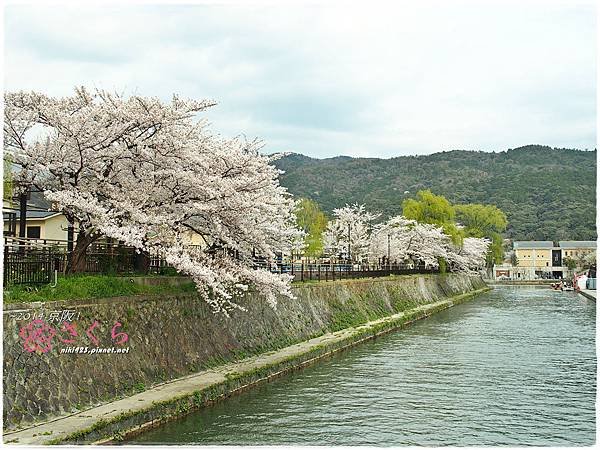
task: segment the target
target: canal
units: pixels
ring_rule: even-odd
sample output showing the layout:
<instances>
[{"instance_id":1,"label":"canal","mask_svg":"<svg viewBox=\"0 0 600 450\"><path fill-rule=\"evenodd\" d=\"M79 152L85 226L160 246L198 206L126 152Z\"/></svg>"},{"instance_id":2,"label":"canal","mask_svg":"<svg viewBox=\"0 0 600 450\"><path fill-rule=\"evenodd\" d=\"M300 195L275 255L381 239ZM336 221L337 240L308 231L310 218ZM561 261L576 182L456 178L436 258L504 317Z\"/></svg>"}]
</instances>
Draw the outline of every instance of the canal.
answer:
<instances>
[{"instance_id":1,"label":"canal","mask_svg":"<svg viewBox=\"0 0 600 450\"><path fill-rule=\"evenodd\" d=\"M362 445L391 446L414 445L429 446L508 445L563 446L592 445L595 441L595 397L596 375L595 337L595 303L572 292L555 292L545 287L499 287L472 300L418 322L409 328L389 334L351 349L303 370L295 372L145 433L126 443L203 444L249 445L254 444Z\"/></svg>"}]
</instances>

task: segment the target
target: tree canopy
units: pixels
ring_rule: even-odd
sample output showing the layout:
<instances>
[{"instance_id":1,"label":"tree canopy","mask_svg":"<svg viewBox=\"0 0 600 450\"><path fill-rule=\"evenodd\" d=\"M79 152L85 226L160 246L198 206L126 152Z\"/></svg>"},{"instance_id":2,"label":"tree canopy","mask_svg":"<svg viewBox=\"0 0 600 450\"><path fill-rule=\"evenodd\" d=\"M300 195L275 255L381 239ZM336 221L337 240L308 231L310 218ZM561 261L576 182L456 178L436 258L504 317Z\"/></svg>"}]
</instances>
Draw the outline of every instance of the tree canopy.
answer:
<instances>
[{"instance_id":1,"label":"tree canopy","mask_svg":"<svg viewBox=\"0 0 600 450\"><path fill-rule=\"evenodd\" d=\"M465 236L476 237L485 237L491 240L491 243L487 257L487 262L488 266L501 263L504 257L502 233L506 230L508 223L506 216L501 210L494 205L469 204L455 206L458 221L464 226L464 232Z\"/></svg>"},{"instance_id":2,"label":"tree canopy","mask_svg":"<svg viewBox=\"0 0 600 450\"><path fill-rule=\"evenodd\" d=\"M336 209L333 211L334 219L329 222L324 236L326 250L331 255L349 259L356 262L360 262L368 257L369 243L373 223L379 216L379 214L368 211L364 205L353 204Z\"/></svg>"},{"instance_id":3,"label":"tree canopy","mask_svg":"<svg viewBox=\"0 0 600 450\"><path fill-rule=\"evenodd\" d=\"M397 157L388 159L339 157L323 159L310 158L299 154L289 154L276 162L277 167L286 172L281 177L281 184L296 196L311 198L322 207L326 214L346 203L366 204L374 210L381 212L384 219L401 214L403 199L414 197L416 192L428 189L437 194L442 194L453 204L487 204L496 206L505 213L509 223L504 235L514 240L596 240L596 151L585 151L536 145L529 145L520 148L491 152L455 150L426 155Z\"/></svg>"},{"instance_id":4,"label":"tree canopy","mask_svg":"<svg viewBox=\"0 0 600 450\"><path fill-rule=\"evenodd\" d=\"M422 190L417 192L416 199L409 198L403 201L402 206L403 215L407 218L415 220L422 223L427 223L441 226L454 221L455 215L454 207L450 203L444 196L434 194L429 190Z\"/></svg>"},{"instance_id":5,"label":"tree canopy","mask_svg":"<svg viewBox=\"0 0 600 450\"><path fill-rule=\"evenodd\" d=\"M402 203L403 216L421 223L436 225L442 228L445 234L449 236L455 244L461 244L463 235L456 225L455 220L455 209L445 197L441 195L435 195L429 190L422 190L417 192L416 199L405 199Z\"/></svg>"},{"instance_id":6,"label":"tree canopy","mask_svg":"<svg viewBox=\"0 0 600 450\"><path fill-rule=\"evenodd\" d=\"M294 201L278 181L279 171L271 164L273 158L259 154L260 142L221 138L210 133L204 120L198 119L197 115L213 105L211 101L184 100L174 96L171 102L163 102L159 98L113 94L102 90L90 91L79 87L71 97L57 98L34 92L15 92L5 94L4 151L20 170L13 175L20 188L32 186L42 191L77 229L78 235L73 257L75 267L90 244L101 236L117 239L142 251L156 253L181 272L190 275L196 283L199 291L215 311L227 312L236 307L235 296L243 293L250 284L274 304L277 294L291 296L289 277L254 268L253 255L273 259L276 251L290 247L298 235L293 214ZM192 246L192 235L203 240L202 246Z\"/></svg>"},{"instance_id":7,"label":"tree canopy","mask_svg":"<svg viewBox=\"0 0 600 450\"><path fill-rule=\"evenodd\" d=\"M327 226L328 221L327 217L316 202L306 198L302 198L297 203L294 211L296 218L296 223L299 229L305 233L304 240L305 247L303 251L305 256L314 257L320 257L323 253L323 233Z\"/></svg>"},{"instance_id":8,"label":"tree canopy","mask_svg":"<svg viewBox=\"0 0 600 450\"><path fill-rule=\"evenodd\" d=\"M353 262L366 263L379 263L385 265L403 264L408 265L424 265L431 268L439 268L444 271L448 268L452 271L473 272L485 266L487 253L490 242L488 238L467 237L458 244L454 243L449 235L445 234L442 227L435 224L425 223L402 216L396 216L377 224L372 224L380 215L368 210L366 206L354 204L334 210L335 219L330 222L325 233L326 252L331 256L349 257Z\"/></svg>"},{"instance_id":9,"label":"tree canopy","mask_svg":"<svg viewBox=\"0 0 600 450\"><path fill-rule=\"evenodd\" d=\"M455 245L461 246L465 238L487 238L490 242L486 258L488 266L502 262L503 258L502 234L505 230L508 224L505 214L494 205L472 204L465 204L453 205L442 195L436 195L428 190L417 192L416 199L404 199L403 204L403 213L406 218L438 226L450 237Z\"/></svg>"},{"instance_id":10,"label":"tree canopy","mask_svg":"<svg viewBox=\"0 0 600 450\"><path fill-rule=\"evenodd\" d=\"M470 236L479 237L490 236L494 233L503 233L506 229L508 222L505 214L498 208L494 205L470 204L459 204L454 206L457 219L465 228L466 233Z\"/></svg>"}]
</instances>

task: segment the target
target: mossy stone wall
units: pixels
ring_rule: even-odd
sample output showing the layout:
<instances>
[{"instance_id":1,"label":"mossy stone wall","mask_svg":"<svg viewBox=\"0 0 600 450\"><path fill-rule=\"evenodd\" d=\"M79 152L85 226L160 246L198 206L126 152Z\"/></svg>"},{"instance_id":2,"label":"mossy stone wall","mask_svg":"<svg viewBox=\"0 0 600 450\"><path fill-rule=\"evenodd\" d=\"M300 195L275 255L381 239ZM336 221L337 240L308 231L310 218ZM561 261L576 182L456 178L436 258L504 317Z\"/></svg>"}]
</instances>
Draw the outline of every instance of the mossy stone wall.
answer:
<instances>
[{"instance_id":1,"label":"mossy stone wall","mask_svg":"<svg viewBox=\"0 0 600 450\"><path fill-rule=\"evenodd\" d=\"M193 294L154 297L142 296L94 300L5 305L3 317L4 327L4 421L6 430L61 414L73 412L145 389L157 383L190 374L225 362L276 349L326 333L346 328L422 305L485 287L481 277L453 274L443 275L420 275L314 283L294 286L295 300L281 299L275 310L256 294L248 293L242 302L247 312L235 311L229 318L213 314L206 303ZM78 336L72 334L55 321L50 323L57 333L48 341L49 351L26 351L21 330L30 323L34 314L48 317L53 311L76 311L71 323ZM76 347L129 348L128 353L94 354L61 353L61 348ZM115 322L122 324L114 331L128 333L128 342L118 346L110 335ZM86 331L95 321L97 325L89 332L99 341L97 347ZM61 341L74 340L72 345Z\"/></svg>"}]
</instances>

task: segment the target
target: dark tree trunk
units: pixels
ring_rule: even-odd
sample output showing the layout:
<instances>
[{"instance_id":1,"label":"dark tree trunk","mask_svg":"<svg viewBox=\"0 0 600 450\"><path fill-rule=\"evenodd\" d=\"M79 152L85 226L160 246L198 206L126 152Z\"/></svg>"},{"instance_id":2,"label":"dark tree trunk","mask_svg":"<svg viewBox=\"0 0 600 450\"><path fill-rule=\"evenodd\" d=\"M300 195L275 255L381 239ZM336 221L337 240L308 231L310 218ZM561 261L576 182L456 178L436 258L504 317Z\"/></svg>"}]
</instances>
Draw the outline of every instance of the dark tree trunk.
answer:
<instances>
[{"instance_id":1,"label":"dark tree trunk","mask_svg":"<svg viewBox=\"0 0 600 450\"><path fill-rule=\"evenodd\" d=\"M141 251L143 252L135 253L134 268L135 272L139 273L148 274L150 267L150 253Z\"/></svg>"},{"instance_id":2,"label":"dark tree trunk","mask_svg":"<svg viewBox=\"0 0 600 450\"><path fill-rule=\"evenodd\" d=\"M67 234L67 250L69 254L73 251L74 241L74 225L71 219L68 223Z\"/></svg>"},{"instance_id":3,"label":"dark tree trunk","mask_svg":"<svg viewBox=\"0 0 600 450\"><path fill-rule=\"evenodd\" d=\"M80 228L74 248L71 254L69 260L67 273L78 273L85 272L86 268L86 252L88 248L97 238L92 236L90 233Z\"/></svg>"}]
</instances>

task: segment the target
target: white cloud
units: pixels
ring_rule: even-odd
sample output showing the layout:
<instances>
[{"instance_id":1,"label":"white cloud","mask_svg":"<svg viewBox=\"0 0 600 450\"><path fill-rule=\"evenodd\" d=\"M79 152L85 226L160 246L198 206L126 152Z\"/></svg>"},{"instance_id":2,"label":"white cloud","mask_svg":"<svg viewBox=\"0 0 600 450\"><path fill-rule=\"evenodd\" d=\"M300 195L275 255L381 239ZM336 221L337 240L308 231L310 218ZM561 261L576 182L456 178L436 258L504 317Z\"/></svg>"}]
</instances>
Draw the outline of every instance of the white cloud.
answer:
<instances>
[{"instance_id":1,"label":"white cloud","mask_svg":"<svg viewBox=\"0 0 600 450\"><path fill-rule=\"evenodd\" d=\"M214 129L227 135L243 134L264 138L267 151L293 150L313 156L333 156L339 154L386 157L410 153L427 153L455 148L497 150L533 143L564 147L594 148L596 140L595 6L587 3L494 2L398 3L393 8L377 3L367 6L327 5L204 5L66 6L17 5L5 8L5 89L37 89L57 96L70 93L74 85L91 85L169 98L174 91L182 96L215 98L220 105L208 113Z\"/></svg>"}]
</instances>

